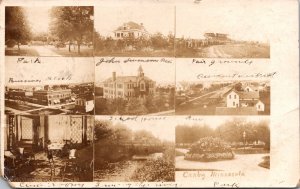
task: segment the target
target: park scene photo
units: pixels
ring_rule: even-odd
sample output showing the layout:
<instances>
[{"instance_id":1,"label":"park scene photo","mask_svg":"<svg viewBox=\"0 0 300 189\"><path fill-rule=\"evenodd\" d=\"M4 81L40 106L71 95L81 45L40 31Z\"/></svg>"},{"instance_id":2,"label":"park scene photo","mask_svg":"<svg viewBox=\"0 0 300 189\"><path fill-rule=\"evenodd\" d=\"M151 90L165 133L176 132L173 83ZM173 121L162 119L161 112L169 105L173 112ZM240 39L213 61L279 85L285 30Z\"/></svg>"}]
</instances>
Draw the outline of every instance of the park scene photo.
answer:
<instances>
[{"instance_id":1,"label":"park scene photo","mask_svg":"<svg viewBox=\"0 0 300 189\"><path fill-rule=\"evenodd\" d=\"M174 57L174 18L175 14L173 6L137 6L139 7L131 6L130 7L124 6L118 7L95 7L95 27L94 42L95 56L115 56L122 57L126 56L137 57ZM163 11L164 16L160 16Z\"/></svg>"},{"instance_id":2,"label":"park scene photo","mask_svg":"<svg viewBox=\"0 0 300 189\"><path fill-rule=\"evenodd\" d=\"M95 74L96 78L95 89L95 111L96 115L174 115L175 111L174 101L175 91L175 69L174 64L156 63L138 63L134 62L129 64L101 64L100 66L96 66Z\"/></svg>"},{"instance_id":3,"label":"park scene photo","mask_svg":"<svg viewBox=\"0 0 300 189\"><path fill-rule=\"evenodd\" d=\"M175 127L169 124L166 125L166 121L161 120L157 117L156 121L147 121L141 122L136 120L130 119L126 121L121 121L117 119L113 120L110 117L100 116L96 116L95 121L95 128L94 132L95 136L94 155L94 181L101 182L175 182L175 164L174 160L175 156ZM113 117L113 119L118 117Z\"/></svg>"},{"instance_id":4,"label":"park scene photo","mask_svg":"<svg viewBox=\"0 0 300 189\"><path fill-rule=\"evenodd\" d=\"M48 7L37 7L33 6L29 7L12 7L5 7L5 55L8 56L93 56L93 31L94 25L93 18L94 12L93 7L83 6L70 6Z\"/></svg>"},{"instance_id":5,"label":"park scene photo","mask_svg":"<svg viewBox=\"0 0 300 189\"><path fill-rule=\"evenodd\" d=\"M269 119L263 117L257 118L236 117L232 118L223 117L213 118L206 117L195 121L185 119L179 122L176 128L176 171L231 171L253 172L258 175L265 176L269 173L270 165L270 136Z\"/></svg>"},{"instance_id":6,"label":"park scene photo","mask_svg":"<svg viewBox=\"0 0 300 189\"><path fill-rule=\"evenodd\" d=\"M270 47L269 36L271 32L269 25L270 13L266 2L261 4L258 8L255 3L232 1L231 0L222 6L220 6L218 0L212 0L210 1L202 1L196 6L192 7L178 6L176 10L176 28L175 51L176 57L192 58L196 57L207 58L270 58Z\"/></svg>"}]
</instances>

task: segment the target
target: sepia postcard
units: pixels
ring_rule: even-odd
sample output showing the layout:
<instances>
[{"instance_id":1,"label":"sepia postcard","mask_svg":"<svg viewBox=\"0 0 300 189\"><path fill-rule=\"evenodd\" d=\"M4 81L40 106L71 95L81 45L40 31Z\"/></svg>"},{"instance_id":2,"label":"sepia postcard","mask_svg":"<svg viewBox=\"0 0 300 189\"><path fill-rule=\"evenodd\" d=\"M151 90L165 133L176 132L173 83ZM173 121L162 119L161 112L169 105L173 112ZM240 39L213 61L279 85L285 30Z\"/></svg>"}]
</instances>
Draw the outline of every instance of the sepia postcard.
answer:
<instances>
[{"instance_id":1,"label":"sepia postcard","mask_svg":"<svg viewBox=\"0 0 300 189\"><path fill-rule=\"evenodd\" d=\"M141 1L127 0L44 1L32 0L1 0L0 5L0 112L0 150L1 189L5 183L11 188L236 188L273 187L284 188L299 187L299 52L298 5L296 0L254 0L250 1L244 0L145 0Z\"/></svg>"}]
</instances>

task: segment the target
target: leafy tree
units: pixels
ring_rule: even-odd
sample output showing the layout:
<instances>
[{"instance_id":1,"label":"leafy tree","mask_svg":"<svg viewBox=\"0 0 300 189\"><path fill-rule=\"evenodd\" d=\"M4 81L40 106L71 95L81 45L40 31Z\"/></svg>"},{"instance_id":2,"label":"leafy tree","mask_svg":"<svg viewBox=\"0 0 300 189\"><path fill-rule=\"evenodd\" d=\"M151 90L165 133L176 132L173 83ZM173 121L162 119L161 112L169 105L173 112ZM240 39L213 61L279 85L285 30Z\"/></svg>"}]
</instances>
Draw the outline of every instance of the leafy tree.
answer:
<instances>
[{"instance_id":1,"label":"leafy tree","mask_svg":"<svg viewBox=\"0 0 300 189\"><path fill-rule=\"evenodd\" d=\"M20 50L20 43L25 43L29 41L31 37L31 31L23 9L22 7L16 7L5 7L5 43L7 44L12 43L9 41L16 41L18 46L18 50ZM14 45L15 44L11 45L14 46Z\"/></svg>"},{"instance_id":2,"label":"leafy tree","mask_svg":"<svg viewBox=\"0 0 300 189\"><path fill-rule=\"evenodd\" d=\"M141 99L137 98L132 98L128 101L127 110L127 114L132 115L139 115L146 114L147 112L147 110Z\"/></svg>"},{"instance_id":3,"label":"leafy tree","mask_svg":"<svg viewBox=\"0 0 300 189\"><path fill-rule=\"evenodd\" d=\"M148 95L145 100L145 105L148 111L148 113L152 113L157 112L157 108L153 97L152 95Z\"/></svg>"},{"instance_id":4,"label":"leafy tree","mask_svg":"<svg viewBox=\"0 0 300 189\"><path fill-rule=\"evenodd\" d=\"M104 139L110 137L113 133L113 131L111 127L112 126L112 122L108 121L102 121L104 120L98 121L100 120L95 120L94 133L95 137L93 138L97 141L98 140Z\"/></svg>"},{"instance_id":5,"label":"leafy tree","mask_svg":"<svg viewBox=\"0 0 300 189\"><path fill-rule=\"evenodd\" d=\"M65 6L63 7L56 7L52 8L51 15L52 16L51 31L53 35L58 37L62 41L69 41L69 51L71 51L70 46L72 41L76 41L78 50L78 54L80 54L80 47L84 42L88 42L92 41L93 35L93 22L92 18L94 13L93 12L93 7L73 6L75 7L69 6Z\"/></svg>"},{"instance_id":6,"label":"leafy tree","mask_svg":"<svg viewBox=\"0 0 300 189\"><path fill-rule=\"evenodd\" d=\"M153 48L156 49L164 49L168 47L168 42L166 38L160 33L158 33L154 34L152 37L151 35L151 40Z\"/></svg>"}]
</instances>

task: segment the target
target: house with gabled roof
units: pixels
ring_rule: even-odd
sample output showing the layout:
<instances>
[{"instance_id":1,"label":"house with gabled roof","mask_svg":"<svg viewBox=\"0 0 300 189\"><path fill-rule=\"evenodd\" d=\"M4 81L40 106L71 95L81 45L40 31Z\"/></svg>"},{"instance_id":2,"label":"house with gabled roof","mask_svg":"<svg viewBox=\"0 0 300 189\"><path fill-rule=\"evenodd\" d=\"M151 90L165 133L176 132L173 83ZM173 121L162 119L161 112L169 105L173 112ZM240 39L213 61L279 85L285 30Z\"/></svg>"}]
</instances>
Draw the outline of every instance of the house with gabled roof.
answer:
<instances>
[{"instance_id":1,"label":"house with gabled roof","mask_svg":"<svg viewBox=\"0 0 300 189\"><path fill-rule=\"evenodd\" d=\"M230 108L247 107L256 107L256 110L259 111L264 111L264 104L259 98L259 91L238 91L233 88L226 93L224 95L226 107Z\"/></svg>"},{"instance_id":2,"label":"house with gabled roof","mask_svg":"<svg viewBox=\"0 0 300 189\"><path fill-rule=\"evenodd\" d=\"M118 76L117 77L116 72L112 72L112 77L106 79L103 83L104 86L103 93L104 98L120 98L127 99L135 97L142 97L142 98L152 94L153 95L155 91L155 81L146 76L145 75L142 66L139 66L138 71L136 76Z\"/></svg>"},{"instance_id":3,"label":"house with gabled roof","mask_svg":"<svg viewBox=\"0 0 300 189\"><path fill-rule=\"evenodd\" d=\"M124 23L115 30L113 31L114 33L114 38L117 39L122 39L128 37L136 38L143 37L148 38L149 36L149 34L142 23L139 24L131 21L130 22Z\"/></svg>"}]
</instances>

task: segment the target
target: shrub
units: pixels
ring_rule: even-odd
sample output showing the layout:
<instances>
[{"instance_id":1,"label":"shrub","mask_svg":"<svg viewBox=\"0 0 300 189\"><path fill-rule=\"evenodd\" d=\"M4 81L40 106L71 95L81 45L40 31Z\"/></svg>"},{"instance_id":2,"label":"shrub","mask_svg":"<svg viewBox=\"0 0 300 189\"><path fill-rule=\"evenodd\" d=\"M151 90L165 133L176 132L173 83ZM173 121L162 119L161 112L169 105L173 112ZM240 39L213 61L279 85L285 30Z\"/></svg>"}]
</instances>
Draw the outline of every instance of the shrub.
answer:
<instances>
[{"instance_id":1,"label":"shrub","mask_svg":"<svg viewBox=\"0 0 300 189\"><path fill-rule=\"evenodd\" d=\"M151 160L147 160L147 161L143 166L136 169L132 177L133 181L146 182L166 182L170 182L175 181L175 169L174 162L166 160L165 158L157 158L159 159Z\"/></svg>"},{"instance_id":2,"label":"shrub","mask_svg":"<svg viewBox=\"0 0 300 189\"><path fill-rule=\"evenodd\" d=\"M6 43L7 47L12 48L18 43L14 40L8 40Z\"/></svg>"},{"instance_id":3,"label":"shrub","mask_svg":"<svg viewBox=\"0 0 300 189\"><path fill-rule=\"evenodd\" d=\"M232 159L234 158L234 154L229 146L227 146L225 142L222 140L218 138L208 137L206 137L199 140L199 141L192 145L190 151L185 155L185 159L187 160L202 161L215 161L219 160Z\"/></svg>"}]
</instances>

